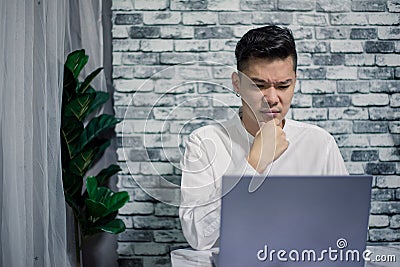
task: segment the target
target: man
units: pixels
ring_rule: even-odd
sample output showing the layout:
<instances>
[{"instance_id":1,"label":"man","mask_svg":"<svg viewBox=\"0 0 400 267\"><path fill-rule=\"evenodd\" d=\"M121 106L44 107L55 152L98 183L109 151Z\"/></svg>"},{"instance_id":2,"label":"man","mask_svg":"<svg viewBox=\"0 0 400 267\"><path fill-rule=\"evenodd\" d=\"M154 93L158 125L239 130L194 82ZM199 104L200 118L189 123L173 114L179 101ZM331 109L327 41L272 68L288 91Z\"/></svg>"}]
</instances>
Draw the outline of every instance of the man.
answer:
<instances>
[{"instance_id":1,"label":"man","mask_svg":"<svg viewBox=\"0 0 400 267\"><path fill-rule=\"evenodd\" d=\"M296 80L297 58L294 39L289 29L276 26L267 26L261 28L253 29L246 33L237 44L235 53L238 73L234 72L231 77L233 86L243 102L239 114L232 119L217 125L209 125L196 130L189 137L181 164L182 168L182 200L179 212L183 232L191 247L198 250L206 250L218 245L220 217L221 177L225 174L302 175L348 175L339 150L333 137L326 131L316 126L291 120L286 118L293 97Z\"/></svg>"}]
</instances>

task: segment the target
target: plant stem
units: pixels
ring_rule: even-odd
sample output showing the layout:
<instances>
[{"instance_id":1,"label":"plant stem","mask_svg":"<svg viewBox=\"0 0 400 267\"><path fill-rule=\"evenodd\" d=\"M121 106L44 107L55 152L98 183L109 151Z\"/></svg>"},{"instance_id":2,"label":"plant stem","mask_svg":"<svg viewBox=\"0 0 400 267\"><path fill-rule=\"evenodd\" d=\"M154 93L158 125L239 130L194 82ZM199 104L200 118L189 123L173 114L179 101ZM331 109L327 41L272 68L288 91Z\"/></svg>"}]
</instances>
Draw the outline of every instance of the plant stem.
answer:
<instances>
[{"instance_id":1,"label":"plant stem","mask_svg":"<svg viewBox=\"0 0 400 267\"><path fill-rule=\"evenodd\" d=\"M81 256L80 235L78 220L74 215L75 233L75 241L76 259L76 267L81 267Z\"/></svg>"}]
</instances>

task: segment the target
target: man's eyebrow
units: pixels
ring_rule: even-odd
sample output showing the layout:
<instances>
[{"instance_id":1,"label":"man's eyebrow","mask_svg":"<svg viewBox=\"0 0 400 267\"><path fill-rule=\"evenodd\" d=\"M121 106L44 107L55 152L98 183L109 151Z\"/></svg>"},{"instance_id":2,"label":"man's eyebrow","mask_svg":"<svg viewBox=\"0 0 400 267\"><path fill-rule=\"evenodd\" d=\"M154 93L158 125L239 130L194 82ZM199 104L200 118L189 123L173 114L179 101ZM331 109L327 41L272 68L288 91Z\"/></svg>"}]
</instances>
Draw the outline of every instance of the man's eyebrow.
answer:
<instances>
[{"instance_id":1,"label":"man's eyebrow","mask_svg":"<svg viewBox=\"0 0 400 267\"><path fill-rule=\"evenodd\" d=\"M255 83L268 83L269 85L269 82L259 78L254 77L250 77L251 80ZM287 79L287 80L275 82L272 84L287 84L292 82L294 80L292 79Z\"/></svg>"}]
</instances>

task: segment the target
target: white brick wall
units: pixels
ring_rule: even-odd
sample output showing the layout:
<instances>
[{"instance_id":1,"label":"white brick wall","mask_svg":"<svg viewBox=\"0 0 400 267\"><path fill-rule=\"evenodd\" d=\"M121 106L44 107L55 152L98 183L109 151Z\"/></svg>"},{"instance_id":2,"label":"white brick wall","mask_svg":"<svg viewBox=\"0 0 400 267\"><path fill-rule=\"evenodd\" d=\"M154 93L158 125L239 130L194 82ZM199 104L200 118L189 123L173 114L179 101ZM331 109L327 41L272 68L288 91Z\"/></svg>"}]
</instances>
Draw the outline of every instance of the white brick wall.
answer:
<instances>
[{"instance_id":1,"label":"white brick wall","mask_svg":"<svg viewBox=\"0 0 400 267\"><path fill-rule=\"evenodd\" d=\"M241 104L231 89L230 68L235 66L234 52L236 43L242 35L252 28L272 24L285 25L292 29L299 54L298 82L292 108L288 117L317 124L332 133L336 139L351 174L373 174L374 178L370 224L370 242L400 242L400 235L394 232L400 225L400 152L400 55L400 6L397 0L370 0L365 2L352 0L278 0L113 0L113 82L115 89L114 100L116 115L124 119L124 123L117 126L118 156L122 170L117 185L130 193L132 202L122 209L119 216L129 228L119 238L120 266L170 266L169 251L187 245L181 231L176 207L159 202L154 197L175 203L179 201L180 170L178 164L184 148L184 142L193 130L209 123L213 119L222 120ZM150 193L143 191L135 180Z\"/></svg>"}]
</instances>

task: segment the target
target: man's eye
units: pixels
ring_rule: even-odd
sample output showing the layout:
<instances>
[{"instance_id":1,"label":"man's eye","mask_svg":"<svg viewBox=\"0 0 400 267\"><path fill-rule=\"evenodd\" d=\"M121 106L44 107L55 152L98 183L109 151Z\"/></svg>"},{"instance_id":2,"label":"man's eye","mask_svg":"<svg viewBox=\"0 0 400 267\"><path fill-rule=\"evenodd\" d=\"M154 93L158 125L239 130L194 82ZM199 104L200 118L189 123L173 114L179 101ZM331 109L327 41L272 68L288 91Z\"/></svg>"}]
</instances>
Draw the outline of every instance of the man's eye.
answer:
<instances>
[{"instance_id":1,"label":"man's eye","mask_svg":"<svg viewBox=\"0 0 400 267\"><path fill-rule=\"evenodd\" d=\"M287 85L283 86L278 86L278 89L285 89L289 88L290 85Z\"/></svg>"}]
</instances>

